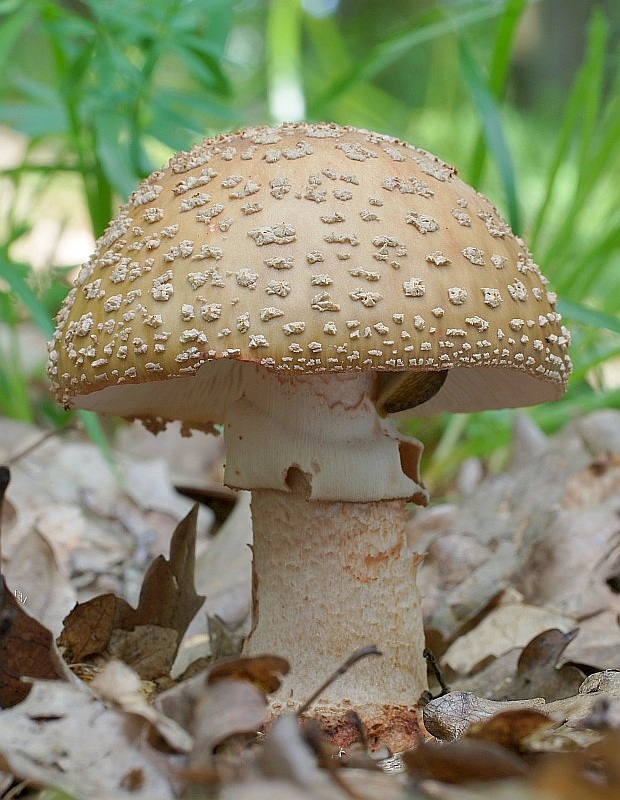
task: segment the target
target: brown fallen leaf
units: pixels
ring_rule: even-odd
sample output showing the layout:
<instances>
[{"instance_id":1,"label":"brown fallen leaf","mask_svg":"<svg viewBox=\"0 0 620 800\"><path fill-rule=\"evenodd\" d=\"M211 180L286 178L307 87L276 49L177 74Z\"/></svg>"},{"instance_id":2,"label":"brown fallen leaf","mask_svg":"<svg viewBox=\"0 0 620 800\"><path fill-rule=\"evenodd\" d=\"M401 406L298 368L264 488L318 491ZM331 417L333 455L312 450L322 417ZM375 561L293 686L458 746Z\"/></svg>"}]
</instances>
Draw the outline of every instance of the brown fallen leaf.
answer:
<instances>
[{"instance_id":1,"label":"brown fallen leaf","mask_svg":"<svg viewBox=\"0 0 620 800\"><path fill-rule=\"evenodd\" d=\"M522 708L501 712L487 720L471 725L466 732L466 738L478 741L486 741L501 745L504 749L519 754L529 751L526 742L529 737L536 732L551 727L554 723L545 713L531 708Z\"/></svg>"},{"instance_id":2,"label":"brown fallen leaf","mask_svg":"<svg viewBox=\"0 0 620 800\"><path fill-rule=\"evenodd\" d=\"M112 630L108 644L107 653L110 658L119 660L132 667L143 680L154 681L169 675L178 647L179 636L176 630L153 625L138 625L132 630L116 629Z\"/></svg>"},{"instance_id":3,"label":"brown fallen leaf","mask_svg":"<svg viewBox=\"0 0 620 800\"><path fill-rule=\"evenodd\" d=\"M576 694L585 677L584 673L576 667L568 664L558 667L558 661L569 643L574 640L578 633L578 628L566 633L556 628L544 631L536 636L524 647L518 660L516 672L508 682L494 695L494 699L516 700L543 696L547 702L569 697Z\"/></svg>"},{"instance_id":4,"label":"brown fallen leaf","mask_svg":"<svg viewBox=\"0 0 620 800\"><path fill-rule=\"evenodd\" d=\"M566 655L582 637L583 630L581 622L578 635L566 634L556 629L544 632L536 637L521 650L516 648L496 658L489 657L487 665L472 675L459 678L450 682L451 689L466 691L494 700L513 700L542 695L549 701L573 695L577 692L585 676L579 667ZM617 659L618 647L605 646L605 652ZM618 625L615 619L610 619L608 629ZM590 620L585 621L586 627Z\"/></svg>"},{"instance_id":5,"label":"brown fallen leaf","mask_svg":"<svg viewBox=\"0 0 620 800\"><path fill-rule=\"evenodd\" d=\"M496 743L487 741L462 740L443 744L428 742L413 750L405 752L402 757L409 775L415 781L432 780L452 784L463 784L471 782L494 781L510 778L524 778L528 773L528 767L522 759Z\"/></svg>"},{"instance_id":6,"label":"brown fallen leaf","mask_svg":"<svg viewBox=\"0 0 620 800\"><path fill-rule=\"evenodd\" d=\"M168 560L161 556L155 559L147 570L140 595L138 607L131 615L131 622L136 625L154 624L164 628L173 628L182 637L190 623L203 604L205 598L197 594L194 588L196 529L198 508L196 504L189 513L177 526L173 534L170 545L170 556Z\"/></svg>"},{"instance_id":7,"label":"brown fallen leaf","mask_svg":"<svg viewBox=\"0 0 620 800\"><path fill-rule=\"evenodd\" d=\"M620 734L616 734L581 751L558 754L541 765L535 774L533 782L536 789L542 795L565 800L620 800Z\"/></svg>"},{"instance_id":8,"label":"brown fallen leaf","mask_svg":"<svg viewBox=\"0 0 620 800\"><path fill-rule=\"evenodd\" d=\"M112 594L105 594L96 597L84 603L77 604L64 621L64 628L58 640L58 644L63 650L67 663L84 662L93 656L105 653L112 631L120 625L121 609L127 615L133 610L125 600Z\"/></svg>"},{"instance_id":9,"label":"brown fallen leaf","mask_svg":"<svg viewBox=\"0 0 620 800\"><path fill-rule=\"evenodd\" d=\"M65 666L56 649L51 632L27 613L6 584L4 577L0 574L0 707L7 708L21 702L30 693L31 685L23 681L23 677L67 680L69 676ZM4 496L10 480L9 470L5 467L0 467L0 511L3 505Z\"/></svg>"},{"instance_id":10,"label":"brown fallen leaf","mask_svg":"<svg viewBox=\"0 0 620 800\"><path fill-rule=\"evenodd\" d=\"M142 678L153 679L169 675L181 640L191 621L202 605L204 598L195 593L193 579L194 573L197 505L177 527L172 537L169 561L160 555L151 564L145 575L137 608L133 608L123 599L111 594L102 595L75 607L65 620L65 626L58 643L64 648L67 661L82 662L96 656L120 658L134 668Z\"/></svg>"},{"instance_id":11,"label":"brown fallen leaf","mask_svg":"<svg viewBox=\"0 0 620 800\"><path fill-rule=\"evenodd\" d=\"M30 693L31 685L22 678L37 678L57 680L68 680L68 675L65 665L56 649L51 632L27 614L4 582L4 578L0 574L0 707L7 708L19 703Z\"/></svg>"},{"instance_id":12,"label":"brown fallen leaf","mask_svg":"<svg viewBox=\"0 0 620 800\"><path fill-rule=\"evenodd\" d=\"M273 693L279 688L282 677L289 673L289 664L285 659L278 656L264 655L252 657L244 657L220 662L212 667L207 676L207 683L211 685L222 679L229 678L244 680L255 685L264 693Z\"/></svg>"},{"instance_id":13,"label":"brown fallen leaf","mask_svg":"<svg viewBox=\"0 0 620 800\"><path fill-rule=\"evenodd\" d=\"M265 694L280 687L280 675L285 675L288 670L288 664L284 659L273 656L259 656L228 660L215 665L207 672L201 673L181 682L161 693L155 698L154 705L164 714L175 721L186 730L192 730L201 723L196 721L197 708L201 705L206 694L221 681L236 681L249 687L252 691L245 694L250 700L250 706L266 708ZM235 696L234 689L229 696L238 698L243 690L239 690ZM256 699L257 692L261 697L260 704ZM212 692L213 699L219 696Z\"/></svg>"}]
</instances>

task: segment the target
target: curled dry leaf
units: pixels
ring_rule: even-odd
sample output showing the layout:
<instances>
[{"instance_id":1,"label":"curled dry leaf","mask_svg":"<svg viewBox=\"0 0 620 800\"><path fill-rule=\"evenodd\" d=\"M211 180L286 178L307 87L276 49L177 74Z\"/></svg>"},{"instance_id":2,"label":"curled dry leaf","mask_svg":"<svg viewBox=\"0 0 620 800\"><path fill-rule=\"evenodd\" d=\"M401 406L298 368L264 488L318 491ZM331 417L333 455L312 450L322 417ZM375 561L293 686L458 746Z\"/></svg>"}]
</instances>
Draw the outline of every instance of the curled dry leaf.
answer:
<instances>
[{"instance_id":1,"label":"curled dry leaf","mask_svg":"<svg viewBox=\"0 0 620 800\"><path fill-rule=\"evenodd\" d=\"M465 692L453 692L431 701L424 709L424 721L428 731L438 739L450 740L466 735L476 738L490 738L520 752L551 752L587 746L602 739L604 732L620 729L620 682L613 672L592 676L584 681L577 695L549 703L540 698L531 700L499 702L490 700ZM550 724L544 724L543 716L549 720ZM606 687L599 691L598 686Z\"/></svg>"},{"instance_id":2,"label":"curled dry leaf","mask_svg":"<svg viewBox=\"0 0 620 800\"><path fill-rule=\"evenodd\" d=\"M83 661L96 656L108 657L112 655L122 658L144 678L153 679L169 675L182 637L191 621L202 605L204 598L196 594L193 583L197 506L183 519L172 536L169 561L159 555L147 570L142 587L138 606L135 610L123 599L110 594L100 596L77 606L67 617L59 642L65 649L67 661Z\"/></svg>"},{"instance_id":3,"label":"curled dry leaf","mask_svg":"<svg viewBox=\"0 0 620 800\"><path fill-rule=\"evenodd\" d=\"M584 680L579 689L579 693L584 694L600 691L607 692L619 698L620 698L620 670L611 669L591 674Z\"/></svg>"},{"instance_id":4,"label":"curled dry leaf","mask_svg":"<svg viewBox=\"0 0 620 800\"><path fill-rule=\"evenodd\" d=\"M270 714L264 693L254 685L242 679L222 677L218 680L206 686L194 711L191 729L194 737L194 745L190 759L190 766L197 767L211 762L214 749L231 737L241 734L256 734L266 722Z\"/></svg>"},{"instance_id":5,"label":"curled dry leaf","mask_svg":"<svg viewBox=\"0 0 620 800\"><path fill-rule=\"evenodd\" d=\"M501 699L514 700L543 696L547 702L571 696L577 692L585 676L583 672L576 667L568 664L558 667L558 661L569 643L574 640L578 633L578 629L565 633L557 629L550 629L539 634L526 645L518 659L516 673L501 687Z\"/></svg>"},{"instance_id":6,"label":"curled dry leaf","mask_svg":"<svg viewBox=\"0 0 620 800\"><path fill-rule=\"evenodd\" d=\"M499 713L516 709L536 709L545 705L544 699L540 698L518 701L495 701L480 697L468 692L451 692L431 701L424 707L423 714L424 723L430 734L441 740L452 740L461 737L472 724L479 723L489 719Z\"/></svg>"},{"instance_id":7,"label":"curled dry leaf","mask_svg":"<svg viewBox=\"0 0 620 800\"><path fill-rule=\"evenodd\" d=\"M568 646L562 656L562 661L586 666L595 670L615 669L619 664L618 655L620 651L620 623L618 611L610 608L597 614L579 620L579 634Z\"/></svg>"},{"instance_id":8,"label":"curled dry leaf","mask_svg":"<svg viewBox=\"0 0 620 800\"><path fill-rule=\"evenodd\" d=\"M12 552L6 567L5 576L8 583L24 601L29 614L56 635L62 630L62 621L76 603L76 593L70 582L68 574L59 564L53 547L49 540L36 529L31 529L21 538Z\"/></svg>"},{"instance_id":9,"label":"curled dry leaf","mask_svg":"<svg viewBox=\"0 0 620 800\"><path fill-rule=\"evenodd\" d=\"M97 692L101 698L128 713L136 715L149 723L171 747L180 752L190 752L193 742L192 736L177 723L150 704L143 693L140 678L130 667L119 661L110 661L104 667L101 672L97 674L91 684L92 689Z\"/></svg>"}]
</instances>

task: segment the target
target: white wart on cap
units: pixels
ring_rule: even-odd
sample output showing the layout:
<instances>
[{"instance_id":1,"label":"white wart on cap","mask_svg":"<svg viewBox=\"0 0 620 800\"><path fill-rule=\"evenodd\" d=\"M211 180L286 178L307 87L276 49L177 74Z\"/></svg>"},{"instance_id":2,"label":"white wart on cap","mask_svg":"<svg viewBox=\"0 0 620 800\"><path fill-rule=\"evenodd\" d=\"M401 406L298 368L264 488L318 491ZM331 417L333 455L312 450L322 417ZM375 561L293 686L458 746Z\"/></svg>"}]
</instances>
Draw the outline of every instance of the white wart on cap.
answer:
<instances>
[{"instance_id":1,"label":"white wart on cap","mask_svg":"<svg viewBox=\"0 0 620 800\"><path fill-rule=\"evenodd\" d=\"M421 414L529 405L561 396L570 372L569 337L555 308L555 298L523 242L515 237L492 204L457 177L454 169L427 153L390 137L321 123L252 129L202 142L145 180L98 241L95 254L83 268L59 315L48 368L56 397L64 404L146 419L154 427L174 418L200 427L222 419L218 372L226 362L253 362L270 370L293 375L372 370L394 373L448 370L442 389L415 410ZM378 406L384 413L408 408L406 378L386 378Z\"/></svg>"}]
</instances>

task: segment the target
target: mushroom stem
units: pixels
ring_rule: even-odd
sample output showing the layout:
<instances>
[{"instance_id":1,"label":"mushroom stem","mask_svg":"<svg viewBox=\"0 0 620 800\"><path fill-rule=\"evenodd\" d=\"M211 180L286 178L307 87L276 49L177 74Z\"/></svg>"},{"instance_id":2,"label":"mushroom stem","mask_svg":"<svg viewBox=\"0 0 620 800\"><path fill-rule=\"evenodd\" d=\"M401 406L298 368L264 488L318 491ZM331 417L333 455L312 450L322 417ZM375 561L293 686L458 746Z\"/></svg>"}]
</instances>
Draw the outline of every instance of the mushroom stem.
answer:
<instances>
[{"instance_id":1,"label":"mushroom stem","mask_svg":"<svg viewBox=\"0 0 620 800\"><path fill-rule=\"evenodd\" d=\"M367 372L293 376L241 364L238 394L227 410L224 428L227 458L225 480L231 486L252 490L253 544L253 628L245 648L248 654L273 653L288 658L292 670L274 701L274 708L298 708L339 664L360 646L375 644L384 657L364 660L329 687L313 708L312 715L323 718L342 744L352 724L334 722L348 710L354 710L373 731L376 744L410 746L419 735L414 707L426 685L421 612L415 581L419 556L407 547L407 502L425 503L429 497L419 478L420 442L401 435L390 420L382 419L375 408L376 376Z\"/></svg>"},{"instance_id":2,"label":"mushroom stem","mask_svg":"<svg viewBox=\"0 0 620 800\"><path fill-rule=\"evenodd\" d=\"M291 670L274 700L274 710L295 710L327 676L358 647L376 643L383 657L362 660L330 686L317 701L310 714L326 721L336 741L344 745L351 726L346 721L338 722L348 710L354 710L365 724L372 745L401 750L415 743L419 737L414 708L427 683L423 656L424 640L419 595L416 588L416 573L421 557L407 546L406 524L408 516L405 500L362 502L307 501L300 475L292 479L292 493L266 490L252 492L254 592L253 628L245 649L248 654L276 653L290 660Z\"/></svg>"}]
</instances>

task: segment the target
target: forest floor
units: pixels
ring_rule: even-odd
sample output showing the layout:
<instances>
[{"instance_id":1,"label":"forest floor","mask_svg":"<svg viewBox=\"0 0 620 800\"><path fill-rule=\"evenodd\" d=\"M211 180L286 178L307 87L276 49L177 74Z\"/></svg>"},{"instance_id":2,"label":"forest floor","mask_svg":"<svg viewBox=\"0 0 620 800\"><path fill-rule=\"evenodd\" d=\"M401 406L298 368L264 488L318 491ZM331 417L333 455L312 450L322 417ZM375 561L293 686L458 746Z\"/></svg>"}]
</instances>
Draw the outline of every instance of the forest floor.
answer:
<instances>
[{"instance_id":1,"label":"forest floor","mask_svg":"<svg viewBox=\"0 0 620 800\"><path fill-rule=\"evenodd\" d=\"M292 716L281 717L266 734L260 732L268 715L266 695L278 685L279 658L237 659L251 609L251 531L248 496L222 487L222 441L214 437L182 438L174 427L155 439L137 426L122 427L115 439L112 468L105 455L76 429L49 436L31 426L0 418L0 464L5 464L1 535L0 657L0 797L15 799L44 786L84 800L201 798L287 800L318 798L488 800L620 800L620 412L607 410L572 421L559 435L546 439L525 416L517 418L510 464L502 473L486 476L475 461L461 470L458 493L411 513L410 546L426 556L419 571L427 644L437 660L442 687L431 677L432 698L420 712L422 745L402 754L370 753L361 739L347 751L338 750Z\"/></svg>"}]
</instances>

